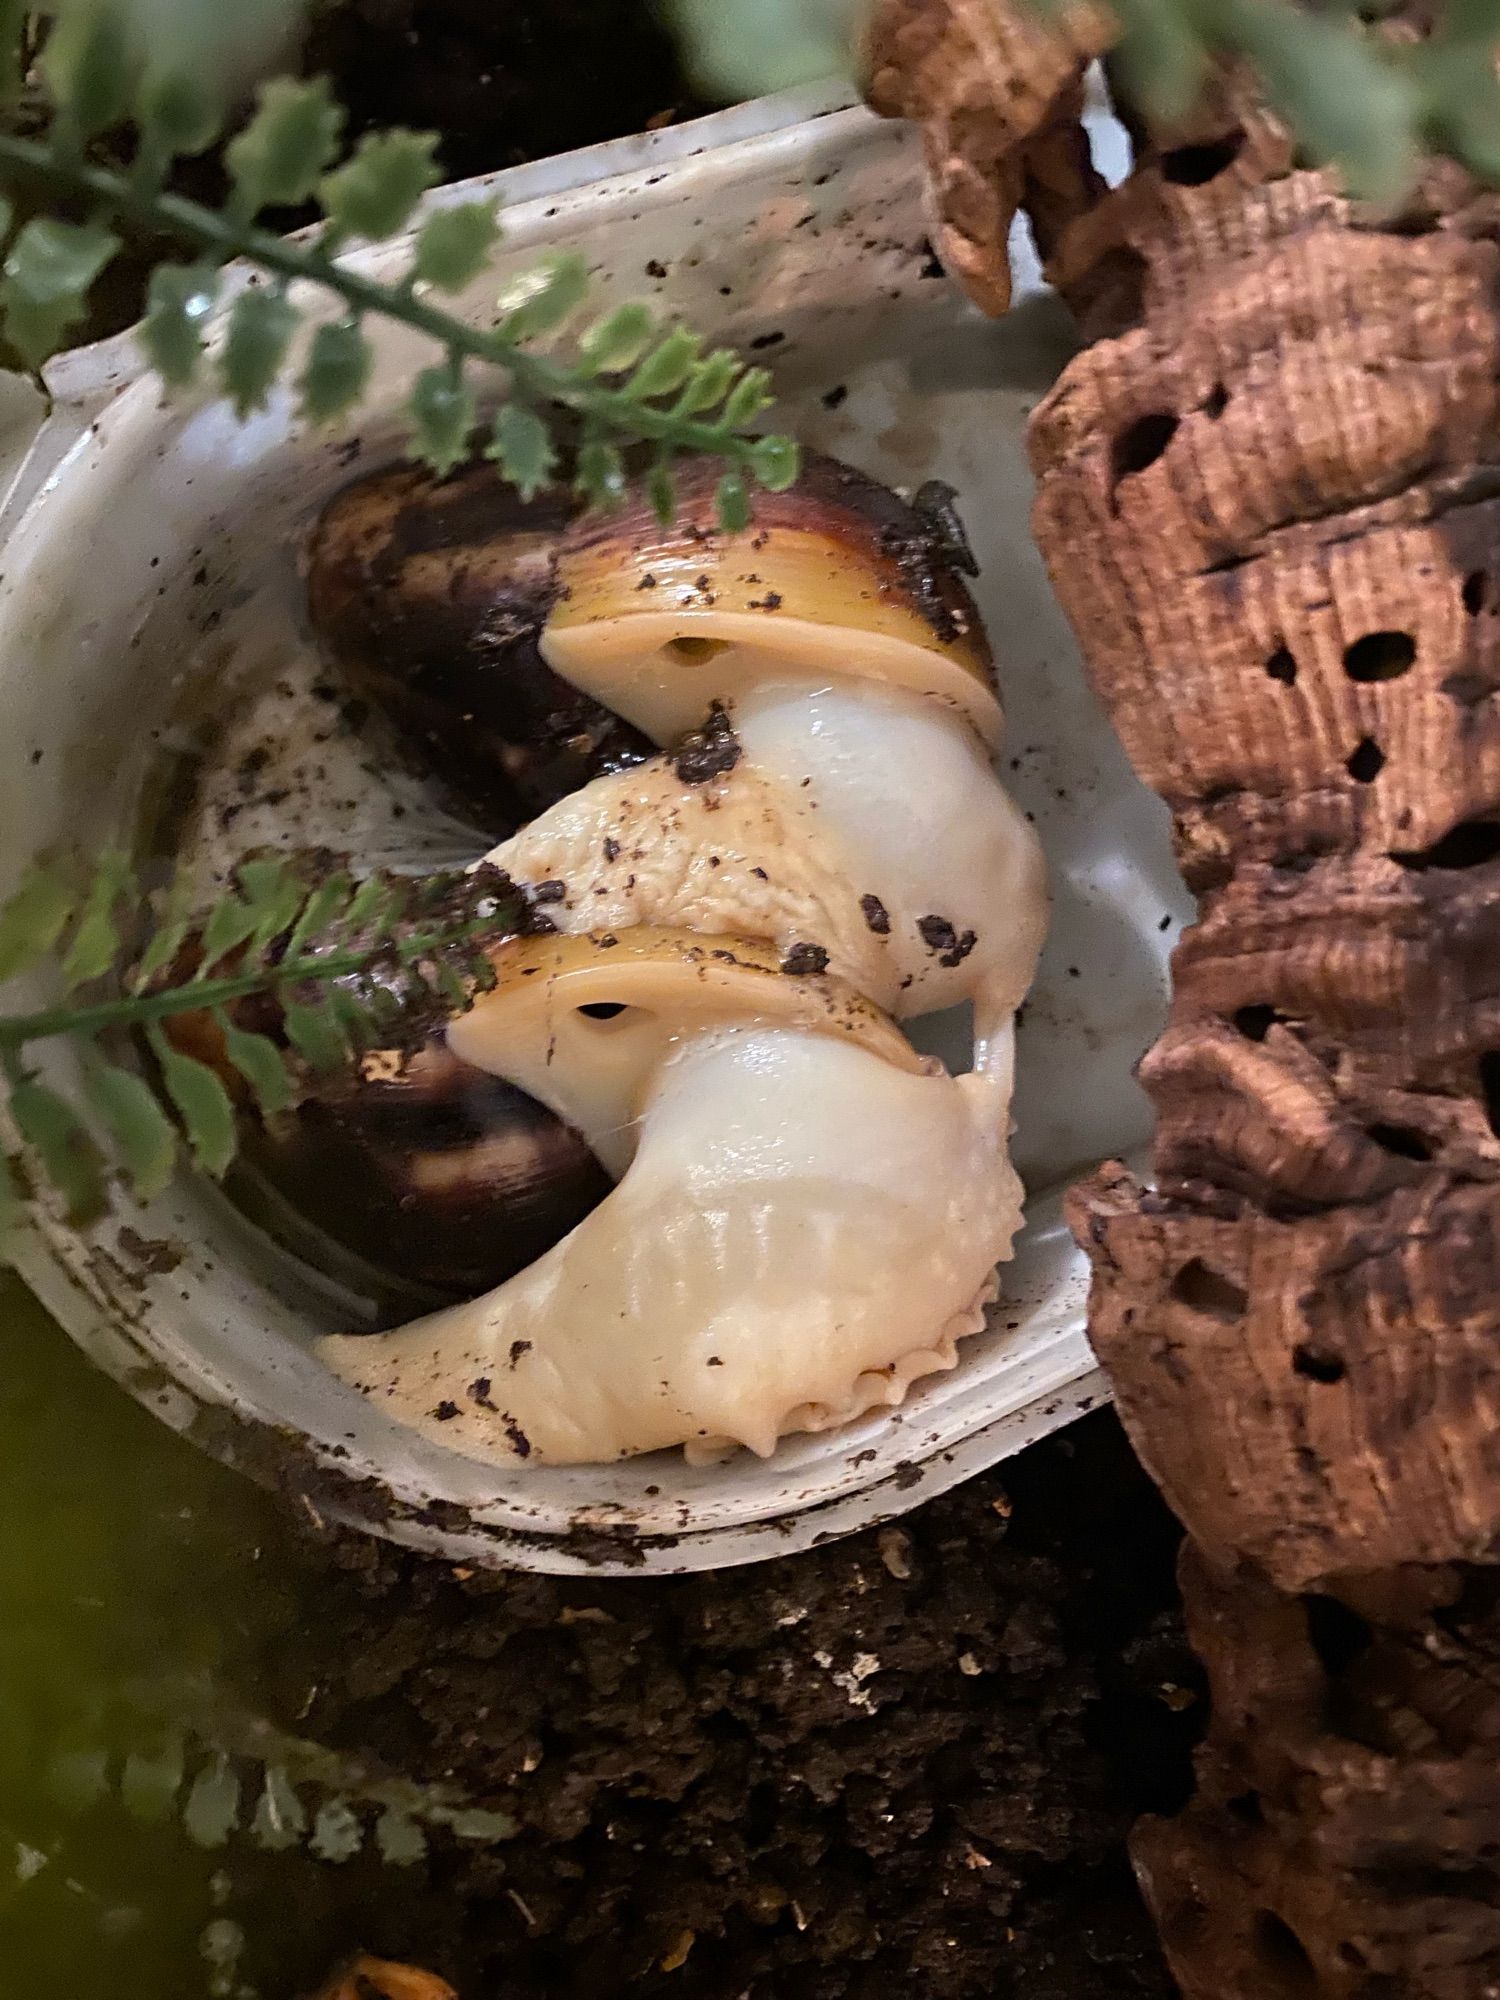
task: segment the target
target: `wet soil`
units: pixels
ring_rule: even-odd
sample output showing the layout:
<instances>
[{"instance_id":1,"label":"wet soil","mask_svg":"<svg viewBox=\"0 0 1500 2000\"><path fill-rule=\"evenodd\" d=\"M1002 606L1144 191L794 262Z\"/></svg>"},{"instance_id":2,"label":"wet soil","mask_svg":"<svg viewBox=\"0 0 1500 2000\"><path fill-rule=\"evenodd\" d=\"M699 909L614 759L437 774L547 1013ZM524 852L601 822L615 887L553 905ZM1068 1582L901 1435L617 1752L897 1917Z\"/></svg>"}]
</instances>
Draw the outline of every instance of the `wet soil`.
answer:
<instances>
[{"instance_id":1,"label":"wet soil","mask_svg":"<svg viewBox=\"0 0 1500 2000\"><path fill-rule=\"evenodd\" d=\"M516 1838L445 1862L442 1893L414 1907L351 1911L342 1943L421 1960L475 1996L752 1996L752 2000L874 2000L900 1979L928 2000L1146 2000L1172 1991L1129 1872L1122 1838L1139 1811L1173 1809L1186 1796L1188 1752L1200 1722L1198 1684L1179 1629L1172 1567L1178 1532L1104 1412L896 1523L807 1554L705 1577L611 1581L469 1574L353 1539L333 1550L310 1673L318 1690L301 1727L331 1745L364 1750L516 1815Z\"/></svg>"}]
</instances>

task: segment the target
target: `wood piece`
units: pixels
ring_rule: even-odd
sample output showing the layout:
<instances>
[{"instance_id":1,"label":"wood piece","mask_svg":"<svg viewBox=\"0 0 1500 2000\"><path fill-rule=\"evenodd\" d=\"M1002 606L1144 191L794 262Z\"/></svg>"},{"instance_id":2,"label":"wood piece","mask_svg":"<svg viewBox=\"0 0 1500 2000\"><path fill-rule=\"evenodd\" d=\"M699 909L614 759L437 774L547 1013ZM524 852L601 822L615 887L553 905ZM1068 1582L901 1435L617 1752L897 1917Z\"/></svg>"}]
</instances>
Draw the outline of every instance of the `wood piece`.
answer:
<instances>
[{"instance_id":1,"label":"wood piece","mask_svg":"<svg viewBox=\"0 0 1500 2000\"><path fill-rule=\"evenodd\" d=\"M1189 149L1160 144L1131 182L1062 231L1053 266L1074 285L1089 254L1140 258L1139 322L1091 345L1071 363L1033 421L1037 540L1131 760L1173 808L1176 852L1201 909L1177 956L1168 1032L1141 1069L1157 1112L1154 1193L1109 1167L1074 1195L1073 1221L1095 1260L1094 1335L1131 1435L1196 1539L1221 1560L1248 1556L1291 1591L1373 1567L1487 1557L1500 1543L1496 1258L1500 1253L1500 951L1500 638L1495 483L1500 270L1493 202L1477 197L1438 214L1439 169L1401 218L1364 215L1322 175L1296 169L1268 121L1249 119Z\"/></svg>"},{"instance_id":2,"label":"wood piece","mask_svg":"<svg viewBox=\"0 0 1500 2000\"><path fill-rule=\"evenodd\" d=\"M1172 807L1177 855L1200 912L1176 953L1169 1025L1140 1070L1157 1115L1152 1188L1110 1162L1073 1193L1069 1215L1095 1266L1090 1328L1133 1442L1190 1530L1181 1573L1192 1636L1211 1678L1212 1720L1187 1809L1137 1829L1134 1858L1185 2000L1497 2000L1500 1990L1500 990L1500 200L1437 161L1398 213L1363 211L1326 173L1307 171L1239 76L1219 74L1189 128L1167 133L1138 118L1136 170L1114 193L1062 180L1035 218L1051 273L1093 340L1065 370L1032 422L1036 536L1097 688L1138 771ZM992 180L999 186L1043 121L1030 106Z\"/></svg>"},{"instance_id":3,"label":"wood piece","mask_svg":"<svg viewBox=\"0 0 1500 2000\"><path fill-rule=\"evenodd\" d=\"M1133 1853L1184 2000L1304 2000L1491 2000L1500 1990L1500 1799L1494 1772L1500 1748L1500 1624L1494 1572L1405 1571L1356 1600L1283 1597L1249 1572L1218 1572L1189 1544L1181 1566L1191 1637L1209 1673L1213 1722L1197 1757L1198 1795L1176 1819L1144 1821L1133 1836Z\"/></svg>"},{"instance_id":4,"label":"wood piece","mask_svg":"<svg viewBox=\"0 0 1500 2000\"><path fill-rule=\"evenodd\" d=\"M1174 1194L1148 1192L1120 1168L1103 1170L1077 1192L1073 1207L1096 1263L1091 1337L1111 1376L1142 1459L1203 1547L1221 1560L1249 1556L1290 1589L1307 1588L1343 1574L1490 1548L1500 1473L1500 1379L1492 1362L1500 1332L1500 1264L1494 1183L1471 1184L1410 1164L1411 1179L1384 1197L1283 1221L1234 1197L1219 1214L1208 1207L1220 1158L1207 1142L1195 1162L1202 1179ZM1289 1144L1305 1138L1296 1108L1289 1117ZM1183 1114L1196 1123L1195 1099L1189 1095Z\"/></svg>"},{"instance_id":5,"label":"wood piece","mask_svg":"<svg viewBox=\"0 0 1500 2000\"><path fill-rule=\"evenodd\" d=\"M1083 66L1114 40L1114 17L1098 0L1071 0L1054 12L981 0L879 0L866 39L867 97L885 115L914 118L924 129L937 252L952 276L986 312L1001 313L1010 305L1009 234L1017 209L1028 200L1057 215L1070 214L1103 187L1093 172L1080 126Z\"/></svg>"}]
</instances>

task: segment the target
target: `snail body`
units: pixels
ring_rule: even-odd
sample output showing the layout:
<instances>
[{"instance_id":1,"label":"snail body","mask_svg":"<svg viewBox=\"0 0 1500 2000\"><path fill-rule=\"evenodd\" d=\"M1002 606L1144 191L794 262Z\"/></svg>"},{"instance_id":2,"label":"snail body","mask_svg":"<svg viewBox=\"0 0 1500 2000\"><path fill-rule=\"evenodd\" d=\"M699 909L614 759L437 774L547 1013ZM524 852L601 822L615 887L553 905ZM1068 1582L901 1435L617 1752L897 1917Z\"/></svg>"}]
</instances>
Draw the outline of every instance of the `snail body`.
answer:
<instances>
[{"instance_id":1,"label":"snail body","mask_svg":"<svg viewBox=\"0 0 1500 2000\"><path fill-rule=\"evenodd\" d=\"M680 1444L698 1459L731 1442L767 1455L787 1430L821 1430L903 1397L914 1379L954 1364L956 1339L979 1328L994 1269L1020 1222L1020 1187L1006 1157L1007 1093L981 1078L922 1073L857 1045L782 1029L726 1027L691 1035L655 1075L632 1164L614 1193L546 1256L481 1300L433 1315L395 1334L324 1342L330 1363L401 1419L474 1456L516 1455L554 1464L599 1461Z\"/></svg>"},{"instance_id":2,"label":"snail body","mask_svg":"<svg viewBox=\"0 0 1500 2000\"><path fill-rule=\"evenodd\" d=\"M327 647L398 728L415 713L380 621L386 599L428 633L443 577L490 648L480 674L473 631L441 627L463 700L511 659L525 689L563 687L548 716L571 716L582 782L557 789L556 736L531 760L509 697L490 698L465 768L480 823L506 834L485 858L528 892L543 934L496 941L495 988L446 1028L447 1057L517 1091L586 1147L616 1185L551 1247L484 1293L390 1333L326 1340L328 1363L403 1421L468 1454L571 1464L681 1444L697 1455L733 1442L766 1453L786 1430L822 1428L903 1396L918 1376L955 1363L957 1338L976 1329L1020 1219L1021 1189L1007 1158L1013 1015L1030 982L1045 925L1045 888L1036 838L993 775L1001 718L977 615L961 584L896 497L830 461L814 461L801 488L764 500L752 533L714 532L706 477L690 473L678 524L664 530L643 512L577 522L465 488L442 502L463 533L452 548L414 516L419 488L408 473L377 475L334 501L314 535L309 595ZM894 1022L963 1002L975 1006L975 1070L957 1078L916 1055ZM426 744L440 755L455 723L432 723L432 662L421 670ZM474 599L477 576L505 617Z\"/></svg>"},{"instance_id":3,"label":"snail body","mask_svg":"<svg viewBox=\"0 0 1500 2000\"><path fill-rule=\"evenodd\" d=\"M599 931L648 924L737 931L773 940L791 963L810 952L898 1018L915 1017L981 995L987 1014L999 1020L1015 1010L1030 983L1046 920L1042 861L1034 833L993 775L986 749L961 715L899 688L847 676L819 680L775 679L738 699L732 713L736 757L730 767L708 779L683 782L671 755L599 781L553 808L485 858L518 881L549 884L548 916L562 929Z\"/></svg>"}]
</instances>

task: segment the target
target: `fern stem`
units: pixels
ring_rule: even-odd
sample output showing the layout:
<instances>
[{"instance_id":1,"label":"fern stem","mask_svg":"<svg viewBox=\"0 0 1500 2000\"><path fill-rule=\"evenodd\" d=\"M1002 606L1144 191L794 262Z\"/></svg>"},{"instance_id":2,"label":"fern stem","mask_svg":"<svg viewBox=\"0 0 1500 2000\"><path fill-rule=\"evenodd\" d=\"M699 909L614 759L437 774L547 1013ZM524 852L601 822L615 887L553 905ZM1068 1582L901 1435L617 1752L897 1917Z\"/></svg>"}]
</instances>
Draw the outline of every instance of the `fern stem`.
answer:
<instances>
[{"instance_id":1,"label":"fern stem","mask_svg":"<svg viewBox=\"0 0 1500 2000\"><path fill-rule=\"evenodd\" d=\"M336 952L306 954L280 964L153 992L121 996L80 1007L63 1005L26 1014L0 1015L0 1069L7 1069L13 1052L32 1042L67 1035L90 1037L112 1027L145 1025L188 1012L205 1011L249 996L309 981L325 984L338 978L370 971L375 956L367 946ZM497 932L497 920L492 916L462 926L420 933L390 947L390 955L406 966L423 957Z\"/></svg>"},{"instance_id":2,"label":"fern stem","mask_svg":"<svg viewBox=\"0 0 1500 2000\"><path fill-rule=\"evenodd\" d=\"M167 191L141 188L128 175L36 139L0 133L0 168L16 169L58 193L88 202L96 215L126 221L154 234L168 234L223 262L240 257L287 280L303 280L335 293L355 312L373 314L401 323L434 341L452 356L469 358L505 369L522 401L559 403L630 443L640 438L747 462L754 442L726 424L691 419L669 407L654 407L547 356L532 353L500 331L472 327L400 285L388 286L339 264L320 243L299 243Z\"/></svg>"}]
</instances>

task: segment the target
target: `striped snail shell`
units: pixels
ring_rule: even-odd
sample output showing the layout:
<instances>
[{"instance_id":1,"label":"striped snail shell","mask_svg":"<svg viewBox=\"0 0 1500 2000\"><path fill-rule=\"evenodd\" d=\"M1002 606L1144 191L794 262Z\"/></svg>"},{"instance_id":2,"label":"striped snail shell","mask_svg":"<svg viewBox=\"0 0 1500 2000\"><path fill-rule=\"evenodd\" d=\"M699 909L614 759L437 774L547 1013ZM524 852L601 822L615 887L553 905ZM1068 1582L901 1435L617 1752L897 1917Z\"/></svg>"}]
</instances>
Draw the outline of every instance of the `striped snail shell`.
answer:
<instances>
[{"instance_id":1,"label":"striped snail shell","mask_svg":"<svg viewBox=\"0 0 1500 2000\"><path fill-rule=\"evenodd\" d=\"M316 640L348 689L385 721L387 742L492 838L500 838L597 775L646 760L654 747L647 737L562 679L540 656L539 637L559 594L556 550L574 512L571 501L548 495L524 504L487 463L439 480L417 467L398 465L358 480L335 496L314 527L306 555L307 606Z\"/></svg>"}]
</instances>

